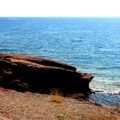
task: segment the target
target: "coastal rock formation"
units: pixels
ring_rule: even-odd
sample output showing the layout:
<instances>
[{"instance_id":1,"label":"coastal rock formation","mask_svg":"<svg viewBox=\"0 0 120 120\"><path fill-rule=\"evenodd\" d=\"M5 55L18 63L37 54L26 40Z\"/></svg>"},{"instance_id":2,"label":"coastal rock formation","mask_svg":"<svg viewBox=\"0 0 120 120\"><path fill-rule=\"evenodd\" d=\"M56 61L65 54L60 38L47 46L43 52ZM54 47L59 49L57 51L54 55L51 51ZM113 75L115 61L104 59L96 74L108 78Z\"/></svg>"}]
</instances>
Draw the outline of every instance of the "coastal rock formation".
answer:
<instances>
[{"instance_id":1,"label":"coastal rock formation","mask_svg":"<svg viewBox=\"0 0 120 120\"><path fill-rule=\"evenodd\" d=\"M30 56L14 54L5 54L1 53L0 56L0 86L6 87L7 88L11 88L20 91L28 91L26 90L41 92L47 92L55 88L60 89L67 93L80 92L85 93L90 92L89 86L89 82L92 80L93 76L89 74L78 72L77 72L75 67L59 62L53 60L41 58L34 57Z\"/></svg>"}]
</instances>

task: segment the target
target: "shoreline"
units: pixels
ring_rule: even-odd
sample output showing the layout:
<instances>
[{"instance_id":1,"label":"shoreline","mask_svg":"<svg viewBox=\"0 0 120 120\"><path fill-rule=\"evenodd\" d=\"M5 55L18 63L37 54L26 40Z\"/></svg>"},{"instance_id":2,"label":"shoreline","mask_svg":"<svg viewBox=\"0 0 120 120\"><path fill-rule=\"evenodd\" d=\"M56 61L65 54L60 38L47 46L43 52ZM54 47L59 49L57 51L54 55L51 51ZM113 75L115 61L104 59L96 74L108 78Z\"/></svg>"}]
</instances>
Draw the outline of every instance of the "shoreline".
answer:
<instances>
[{"instance_id":1,"label":"shoreline","mask_svg":"<svg viewBox=\"0 0 120 120\"><path fill-rule=\"evenodd\" d=\"M120 108L119 98L120 96L119 95L109 94L104 93L100 92L94 92L96 93L92 93L89 97L89 99L90 99L97 102L98 103L108 106L110 106L116 108Z\"/></svg>"},{"instance_id":2,"label":"shoreline","mask_svg":"<svg viewBox=\"0 0 120 120\"><path fill-rule=\"evenodd\" d=\"M83 99L78 100L73 98L67 97L63 97L63 101L60 103L53 102L51 98L51 95L37 93L27 92L18 92L13 90L1 88L0 86L0 118L4 118L7 120L11 120L15 119L20 120L43 120L41 119L48 120L60 120L62 119L67 120L65 119L74 120L95 120L99 119L106 120L119 120L120 116L120 109L111 107L110 106L102 105L96 102L91 100Z\"/></svg>"}]
</instances>

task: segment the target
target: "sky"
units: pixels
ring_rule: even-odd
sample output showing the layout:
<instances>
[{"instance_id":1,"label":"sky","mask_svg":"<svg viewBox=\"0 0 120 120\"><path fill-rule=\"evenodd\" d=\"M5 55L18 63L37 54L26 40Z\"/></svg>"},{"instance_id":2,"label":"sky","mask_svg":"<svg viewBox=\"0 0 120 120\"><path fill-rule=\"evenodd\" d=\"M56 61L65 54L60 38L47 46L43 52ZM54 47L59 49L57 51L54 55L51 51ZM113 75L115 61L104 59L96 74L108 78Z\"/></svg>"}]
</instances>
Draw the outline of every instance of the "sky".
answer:
<instances>
[{"instance_id":1,"label":"sky","mask_svg":"<svg viewBox=\"0 0 120 120\"><path fill-rule=\"evenodd\" d=\"M120 17L120 0L0 0L0 16L3 17L7 16L10 17L10 16L17 17L21 16L26 17Z\"/></svg>"}]
</instances>

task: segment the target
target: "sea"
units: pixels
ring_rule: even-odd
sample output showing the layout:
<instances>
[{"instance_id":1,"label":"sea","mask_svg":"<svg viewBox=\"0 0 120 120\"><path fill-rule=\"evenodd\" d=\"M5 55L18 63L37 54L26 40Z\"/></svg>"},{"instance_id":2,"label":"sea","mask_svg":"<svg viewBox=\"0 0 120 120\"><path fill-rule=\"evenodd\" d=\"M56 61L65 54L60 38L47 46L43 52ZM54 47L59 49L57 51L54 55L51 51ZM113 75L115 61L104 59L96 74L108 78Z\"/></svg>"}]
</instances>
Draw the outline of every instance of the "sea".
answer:
<instances>
[{"instance_id":1,"label":"sea","mask_svg":"<svg viewBox=\"0 0 120 120\"><path fill-rule=\"evenodd\" d=\"M120 108L120 18L96 18L64 17L36 17L38 18L32 17L0 17L0 52L7 53L22 54L29 55L57 60L72 65L76 67L78 71L92 74L94 77L90 84L90 87L95 93L90 94L89 98L105 105L109 105L111 106Z\"/></svg>"}]
</instances>

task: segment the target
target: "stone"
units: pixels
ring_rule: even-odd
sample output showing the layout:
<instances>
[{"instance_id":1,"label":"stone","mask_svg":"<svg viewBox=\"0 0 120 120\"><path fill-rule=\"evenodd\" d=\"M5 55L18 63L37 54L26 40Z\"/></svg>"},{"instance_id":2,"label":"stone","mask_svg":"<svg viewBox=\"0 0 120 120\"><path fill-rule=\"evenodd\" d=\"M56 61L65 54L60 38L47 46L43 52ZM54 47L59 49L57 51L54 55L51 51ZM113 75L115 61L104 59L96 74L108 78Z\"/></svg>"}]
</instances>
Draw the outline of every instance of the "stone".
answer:
<instances>
[{"instance_id":1,"label":"stone","mask_svg":"<svg viewBox=\"0 0 120 120\"><path fill-rule=\"evenodd\" d=\"M68 65L64 63L53 60L42 58L29 56L25 55L11 54L0 53L0 86L13 89L20 91L29 91L46 92L50 91L50 90L55 88L62 90L62 92L68 93L72 93L77 92L86 93L90 92L89 84L93 77L91 74L84 73L78 72L76 68L70 65Z\"/></svg>"}]
</instances>

